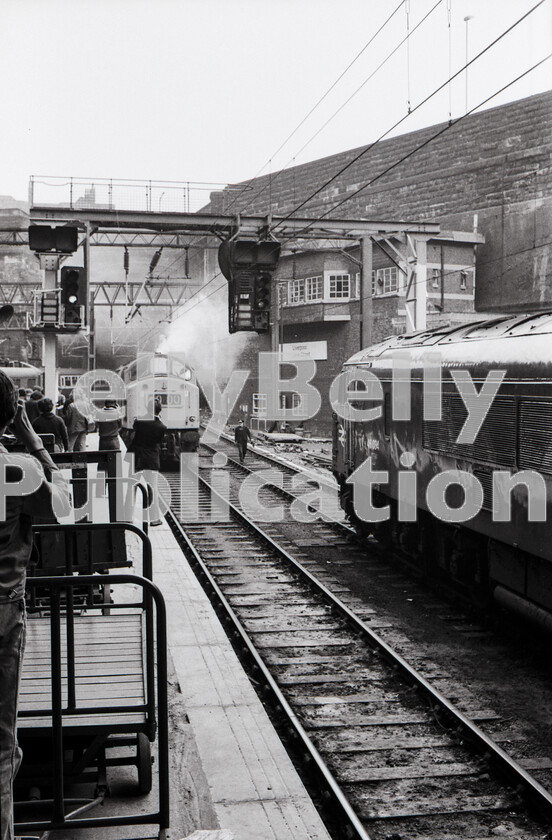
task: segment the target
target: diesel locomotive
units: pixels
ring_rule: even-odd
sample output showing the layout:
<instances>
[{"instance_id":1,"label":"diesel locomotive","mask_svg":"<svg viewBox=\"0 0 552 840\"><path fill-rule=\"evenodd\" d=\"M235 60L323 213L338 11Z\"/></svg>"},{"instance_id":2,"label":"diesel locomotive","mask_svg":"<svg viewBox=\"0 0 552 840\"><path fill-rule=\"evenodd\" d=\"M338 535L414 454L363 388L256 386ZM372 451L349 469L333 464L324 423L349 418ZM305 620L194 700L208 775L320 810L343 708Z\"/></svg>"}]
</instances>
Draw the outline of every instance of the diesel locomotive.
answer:
<instances>
[{"instance_id":1,"label":"diesel locomotive","mask_svg":"<svg viewBox=\"0 0 552 840\"><path fill-rule=\"evenodd\" d=\"M344 364L349 405L358 411L342 411L334 417L333 468L339 487L341 505L360 535L371 535L387 547L402 549L425 577L447 580L481 603L491 598L548 628L552 629L552 312L501 317L475 323L392 337L353 356Z\"/></svg>"},{"instance_id":2,"label":"diesel locomotive","mask_svg":"<svg viewBox=\"0 0 552 840\"><path fill-rule=\"evenodd\" d=\"M180 359L178 354L151 353L142 355L140 359L120 368L118 372L125 386L126 406L122 432L124 438L128 438L135 419L145 415L148 399L152 396L161 403L162 408L161 419L167 428L161 447L161 460L163 468L176 469L179 465L181 452L197 451L199 443L199 388L194 371Z\"/></svg>"}]
</instances>

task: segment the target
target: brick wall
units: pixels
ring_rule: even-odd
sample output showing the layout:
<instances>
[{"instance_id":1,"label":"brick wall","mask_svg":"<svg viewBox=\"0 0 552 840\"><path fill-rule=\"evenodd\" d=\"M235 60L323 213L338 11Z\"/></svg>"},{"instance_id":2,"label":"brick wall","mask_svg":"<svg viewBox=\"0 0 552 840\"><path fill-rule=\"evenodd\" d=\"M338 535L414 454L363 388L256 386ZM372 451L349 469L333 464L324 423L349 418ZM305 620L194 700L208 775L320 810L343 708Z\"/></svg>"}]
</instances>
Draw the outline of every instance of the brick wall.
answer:
<instances>
[{"instance_id":1,"label":"brick wall","mask_svg":"<svg viewBox=\"0 0 552 840\"><path fill-rule=\"evenodd\" d=\"M552 247L549 243L552 214L552 92L547 92L468 116L442 133L445 123L383 141L372 147L361 147L252 180L253 189L245 192L239 202L235 193L218 195L216 211L241 211L285 215L340 169L364 152L351 166L299 212L300 216L313 216L325 212L343 198L351 198L335 212L340 217L419 221L435 219L443 229L472 230L474 214L478 214L478 230L485 235L486 243L478 248L476 309L526 310L552 306ZM434 135L439 135L425 147L394 167L382 177L377 177ZM354 190L376 178L372 185L353 197Z\"/></svg>"}]
</instances>

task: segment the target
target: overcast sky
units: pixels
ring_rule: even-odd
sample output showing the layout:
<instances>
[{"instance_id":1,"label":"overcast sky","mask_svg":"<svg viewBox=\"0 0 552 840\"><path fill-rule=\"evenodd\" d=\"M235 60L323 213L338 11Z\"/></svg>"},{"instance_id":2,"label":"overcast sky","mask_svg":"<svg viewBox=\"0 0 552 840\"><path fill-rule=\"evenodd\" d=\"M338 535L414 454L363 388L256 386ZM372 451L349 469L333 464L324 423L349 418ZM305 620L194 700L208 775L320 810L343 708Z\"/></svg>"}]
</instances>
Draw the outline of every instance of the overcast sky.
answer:
<instances>
[{"instance_id":1,"label":"overcast sky","mask_svg":"<svg viewBox=\"0 0 552 840\"><path fill-rule=\"evenodd\" d=\"M51 175L229 183L369 143L385 132L441 84L465 64L466 44L471 59L539 1L533 0L415 0L401 4L399 0L91 0L0 0L0 65L2 72L0 194L26 200L29 175ZM552 0L546 2L470 68L468 78L468 108L476 106L552 51ZM461 115L466 107L466 73L410 116L392 133L403 133ZM552 88L552 64L550 60L488 103L487 108ZM295 129L372 38L368 47L294 134ZM376 73L377 67L429 12L428 16L410 38ZM379 34L375 34L396 8L396 13ZM452 8L449 51L448 5Z\"/></svg>"}]
</instances>

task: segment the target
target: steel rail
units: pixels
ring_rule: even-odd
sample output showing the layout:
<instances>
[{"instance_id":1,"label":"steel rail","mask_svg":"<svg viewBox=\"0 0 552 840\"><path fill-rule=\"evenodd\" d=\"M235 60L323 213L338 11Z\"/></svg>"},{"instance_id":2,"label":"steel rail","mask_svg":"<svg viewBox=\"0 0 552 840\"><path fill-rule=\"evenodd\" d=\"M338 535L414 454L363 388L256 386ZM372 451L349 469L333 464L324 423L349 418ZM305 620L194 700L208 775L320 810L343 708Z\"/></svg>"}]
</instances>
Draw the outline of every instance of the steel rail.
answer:
<instances>
[{"instance_id":1,"label":"steel rail","mask_svg":"<svg viewBox=\"0 0 552 840\"><path fill-rule=\"evenodd\" d=\"M333 489L333 485L329 483L328 478L322 474L311 472L307 468L301 469L282 461L268 453L263 453L253 449L252 454L276 466L286 473L295 476L301 476L305 483L312 482L317 482L322 491L325 489L329 491ZM353 539L359 539L353 528L344 521L323 518L319 520L329 527L343 532ZM263 485L289 502L301 501L301 495L296 495L287 489L269 481L264 481ZM232 466L251 475L255 473L249 466L236 460L233 456L223 453ZM222 451L215 448L214 443L207 443L202 440L199 445L214 452ZM226 442L232 443L232 439L223 433L219 436ZM335 487L337 495L337 483ZM308 508L309 504L304 506Z\"/></svg>"},{"instance_id":2,"label":"steel rail","mask_svg":"<svg viewBox=\"0 0 552 840\"><path fill-rule=\"evenodd\" d=\"M300 500L300 496L296 496L288 490L276 484L267 481L262 485L275 492L287 501L291 501ZM253 476L254 472L248 466L238 461L234 458L224 453L232 467L236 468ZM201 442L200 446L209 449L213 452L220 452L213 445ZM285 466L280 464L261 453L255 453L264 459L285 468ZM309 477L305 477L305 481L309 481ZM296 474L301 475L298 471ZM327 524L331 524L329 521Z\"/></svg>"},{"instance_id":3,"label":"steel rail","mask_svg":"<svg viewBox=\"0 0 552 840\"><path fill-rule=\"evenodd\" d=\"M403 675L425 695L434 711L441 710L463 733L478 750L492 760L497 768L513 783L523 789L537 808L552 818L552 795L497 744L438 690L434 687L399 654L370 628L339 598L239 509L229 501L224 500L229 509L236 518L291 566L348 621L349 625L355 629L395 667L399 668ZM220 495L200 476L199 481L214 495ZM241 635L247 635L237 619ZM248 639L247 647L254 647ZM178 524L179 530L183 528Z\"/></svg>"},{"instance_id":4,"label":"steel rail","mask_svg":"<svg viewBox=\"0 0 552 840\"><path fill-rule=\"evenodd\" d=\"M250 639L236 614L204 562L173 513L169 511L166 516L173 532L183 547L184 554L200 571L202 579L207 583L211 599L216 598L216 605L224 609L225 615L232 623L234 632L240 639L241 644L254 664L257 675L261 675L265 685L272 695L274 706L286 715L288 725L314 764L315 774L333 798L346 827L345 831L351 839L371 840L339 785L311 740ZM234 506L229 506L235 511Z\"/></svg>"},{"instance_id":5,"label":"steel rail","mask_svg":"<svg viewBox=\"0 0 552 840\"><path fill-rule=\"evenodd\" d=\"M261 452L256 449L250 450L258 457L269 462L277 464L290 473L300 474L309 471L309 467L300 467L289 462L284 459L277 456L272 453L265 452ZM218 438L230 444L235 444L230 435L222 431L218 431ZM206 446L213 449L216 441L206 442L202 439L200 445ZM330 476L319 474L321 481L328 480ZM201 428L207 430L205 424L200 424Z\"/></svg>"}]
</instances>

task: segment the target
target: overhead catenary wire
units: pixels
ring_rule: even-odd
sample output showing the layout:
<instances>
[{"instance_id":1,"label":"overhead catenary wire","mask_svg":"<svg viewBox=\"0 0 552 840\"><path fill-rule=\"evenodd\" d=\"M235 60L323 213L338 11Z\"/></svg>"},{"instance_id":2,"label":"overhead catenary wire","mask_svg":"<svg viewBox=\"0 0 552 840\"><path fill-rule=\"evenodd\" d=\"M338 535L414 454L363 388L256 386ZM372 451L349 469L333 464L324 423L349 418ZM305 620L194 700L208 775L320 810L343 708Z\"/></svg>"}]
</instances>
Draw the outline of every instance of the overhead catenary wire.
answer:
<instances>
[{"instance_id":1,"label":"overhead catenary wire","mask_svg":"<svg viewBox=\"0 0 552 840\"><path fill-rule=\"evenodd\" d=\"M385 65L422 25L428 18L441 4L444 0L438 0L433 6L407 35L403 37L370 74L336 110L332 114L300 148L281 170L274 174L272 181L272 185L287 169L287 168L320 134L339 114L366 85ZM258 190L257 194L251 195L248 203L246 207L251 205L252 202L257 200L266 190L266 183Z\"/></svg>"},{"instance_id":2,"label":"overhead catenary wire","mask_svg":"<svg viewBox=\"0 0 552 840\"><path fill-rule=\"evenodd\" d=\"M377 139L341 168L320 187L311 194L271 228L271 233L317 195L358 160L366 154L378 143L413 113L417 110L450 83L496 44L545 2L541 0L516 21L442 84L426 97ZM461 120L481 107L549 59L549 55L511 81L454 121L450 121L445 127L373 178L330 208L323 214L312 220L310 224L284 241L299 237L304 232L308 231L312 226L351 199L401 163L426 146L436 138L454 126ZM183 308L195 297L205 291L206 288L220 276L220 271L186 301L182 304ZM223 283L191 307L176 317L181 317L212 295L224 288Z\"/></svg>"},{"instance_id":3,"label":"overhead catenary wire","mask_svg":"<svg viewBox=\"0 0 552 840\"><path fill-rule=\"evenodd\" d=\"M410 0L407 0L405 5L406 21L406 68L407 90L407 109L410 114L411 107L410 84Z\"/></svg>"},{"instance_id":4,"label":"overhead catenary wire","mask_svg":"<svg viewBox=\"0 0 552 840\"><path fill-rule=\"evenodd\" d=\"M405 114L384 132L374 141L362 150L349 161L341 167L319 187L304 199L276 224L271 230L272 233L278 226L289 219L347 170L363 157L380 142L405 121L409 116L417 111L440 92L471 65L485 54L543 4L547 0L540 0L535 5L485 47L454 74L425 97L409 112ZM481 106L481 102L476 108L472 108L469 114ZM495 97L502 89L494 94Z\"/></svg>"},{"instance_id":5,"label":"overhead catenary wire","mask_svg":"<svg viewBox=\"0 0 552 840\"><path fill-rule=\"evenodd\" d=\"M200 300L196 301L189 309L181 313L178 317L182 318L213 295L225 288L227 282L223 282ZM552 246L552 240L512 252L506 255L511 258L532 252L537 249ZM474 267L478 270L494 263L499 262L503 259L503 255L478 262ZM457 274L463 269L463 266L459 266L446 272L442 275L444 279L450 276ZM142 339L147 339L158 327L160 321L146 332ZM204 289L222 275L219 271L202 289ZM427 284L427 278L423 280L416 279L412 285L415 286L423 282ZM224 336L221 341L228 341L232 336ZM186 306L192 298L182 304L182 307ZM484 312L480 313L474 312L475 315L480 314L484 317ZM374 299L379 298L375 294Z\"/></svg>"},{"instance_id":6,"label":"overhead catenary wire","mask_svg":"<svg viewBox=\"0 0 552 840\"><path fill-rule=\"evenodd\" d=\"M296 152L296 156L302 153L307 147L335 118L385 65L406 42L407 45L412 36L441 4L444 0L438 0L433 6L416 25L413 29L408 32L361 84L339 107L326 121L308 141ZM408 94L408 106L410 109L410 94Z\"/></svg>"},{"instance_id":7,"label":"overhead catenary wire","mask_svg":"<svg viewBox=\"0 0 552 840\"><path fill-rule=\"evenodd\" d=\"M344 198L310 223L301 230L286 238L283 242L289 242L305 233L316 224L351 199L356 195L366 189L382 177L431 143L445 132L450 130L472 113L477 110L524 77L552 58L552 52L538 62L476 105L465 114L448 124L409 152L401 158L393 163L380 173ZM225 282L204 296L191 307L177 315L177 319L183 317L204 301L224 288ZM183 308L195 297L204 292L208 286L221 276L221 272L218 272L203 286L186 301L182 304ZM427 282L415 280L414 285L420 282ZM151 333L155 327L145 336L146 337Z\"/></svg>"},{"instance_id":8,"label":"overhead catenary wire","mask_svg":"<svg viewBox=\"0 0 552 840\"><path fill-rule=\"evenodd\" d=\"M362 89L397 51L419 28L444 0L438 0L433 6L407 35L391 50L378 66L332 115L299 150L296 154L300 154ZM283 148L327 96L336 86L358 59L373 42L404 4L410 0L401 0L385 21L325 93L273 154L270 160ZM274 183L294 160L295 156L288 161L283 169L269 176L268 186L263 184L257 194L253 195L244 209L257 199L268 189L269 193L269 204L272 204L272 188ZM167 273L177 262L178 256L166 268ZM237 200L237 196L229 203L228 210L232 208ZM254 180L265 167L266 163L253 179ZM294 202L295 200L295 179L294 181ZM194 246L192 241L189 247Z\"/></svg>"},{"instance_id":9,"label":"overhead catenary wire","mask_svg":"<svg viewBox=\"0 0 552 840\"><path fill-rule=\"evenodd\" d=\"M451 27L452 19L452 0L447 0L447 18L448 40L448 67L449 79L451 78L452 72L452 25ZM448 113L449 122L452 118L452 86L449 80L448 91L448 106L449 114Z\"/></svg>"},{"instance_id":10,"label":"overhead catenary wire","mask_svg":"<svg viewBox=\"0 0 552 840\"><path fill-rule=\"evenodd\" d=\"M373 44L375 40L390 22L407 0L401 0L374 34L370 38L337 78L311 108L270 157L251 180L255 180L272 161L277 154L283 149L316 110L334 89L369 47ZM237 195L230 204L228 209L231 209L235 204L237 200Z\"/></svg>"},{"instance_id":11,"label":"overhead catenary wire","mask_svg":"<svg viewBox=\"0 0 552 840\"><path fill-rule=\"evenodd\" d=\"M462 115L446 125L389 166L360 187L350 193L319 216L313 220L300 231L294 232L293 236L288 237L284 242L299 237L313 226L370 186L432 142L438 137L450 130L467 117L539 67L552 58L552 53L549 54L536 63ZM281 220L273 227L276 227L285 220Z\"/></svg>"},{"instance_id":12,"label":"overhead catenary wire","mask_svg":"<svg viewBox=\"0 0 552 840\"><path fill-rule=\"evenodd\" d=\"M347 196L299 232L295 233L293 237L288 237L285 241L295 238L309 229L319 221L360 192L367 188L377 180L415 154L445 132L450 130L474 111L481 107L525 76L552 58L552 52L548 55L485 99L465 114L446 126L391 165L353 193ZM177 319L186 316L195 308L213 295L222 290L227 284L223 283L204 296L191 307L177 315ZM183 308L195 297L204 292L208 286L221 276L221 272L218 272L187 301L182 304ZM156 327L156 325L145 335L146 339ZM420 282L428 282L424 279L423 281L414 280L414 287ZM457 273L457 269L448 273ZM489 264L492 260L480 265ZM515 256L515 253L508 256ZM533 249L524 249L524 251Z\"/></svg>"}]
</instances>

